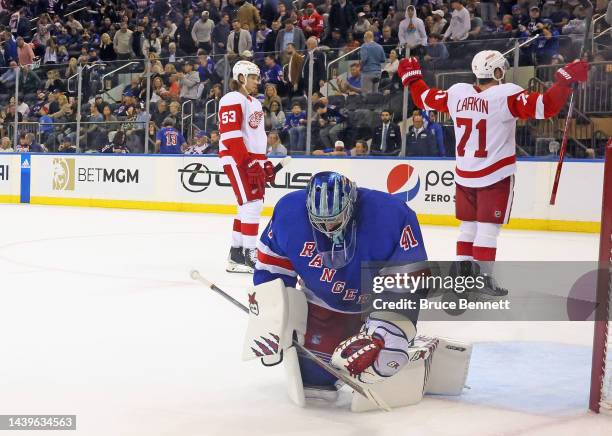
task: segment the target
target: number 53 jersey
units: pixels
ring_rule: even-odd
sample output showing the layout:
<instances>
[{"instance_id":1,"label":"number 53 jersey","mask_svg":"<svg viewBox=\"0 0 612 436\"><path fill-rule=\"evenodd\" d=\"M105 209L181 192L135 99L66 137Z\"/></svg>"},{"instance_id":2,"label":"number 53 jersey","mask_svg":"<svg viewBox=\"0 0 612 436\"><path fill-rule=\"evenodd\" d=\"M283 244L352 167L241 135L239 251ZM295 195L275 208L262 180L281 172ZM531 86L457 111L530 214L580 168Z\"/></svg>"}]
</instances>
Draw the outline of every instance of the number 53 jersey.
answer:
<instances>
[{"instance_id":1,"label":"number 53 jersey","mask_svg":"<svg viewBox=\"0 0 612 436\"><path fill-rule=\"evenodd\" d=\"M265 160L267 143L264 122L264 114L260 101L253 97L244 95L239 92L235 91L229 93L222 97L219 103L219 129L220 135L219 154L224 165L231 164L232 159L240 165L249 154L253 159Z\"/></svg>"}]
</instances>

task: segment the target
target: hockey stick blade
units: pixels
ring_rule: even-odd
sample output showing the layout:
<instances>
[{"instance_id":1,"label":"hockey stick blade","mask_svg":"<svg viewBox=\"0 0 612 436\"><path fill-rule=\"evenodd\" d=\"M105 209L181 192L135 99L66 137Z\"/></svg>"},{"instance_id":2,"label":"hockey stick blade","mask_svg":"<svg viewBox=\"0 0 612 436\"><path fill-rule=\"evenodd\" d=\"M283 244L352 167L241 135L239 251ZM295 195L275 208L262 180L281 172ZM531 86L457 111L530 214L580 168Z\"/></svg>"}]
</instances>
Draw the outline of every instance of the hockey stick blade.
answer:
<instances>
[{"instance_id":1,"label":"hockey stick blade","mask_svg":"<svg viewBox=\"0 0 612 436\"><path fill-rule=\"evenodd\" d=\"M325 362L303 346L298 341L294 340L293 344L301 354L308 358L332 375L333 375L353 389L359 394L377 406L380 410L391 411L391 409L380 396L365 386L359 383L329 364ZM249 310L246 306L238 301L214 284L205 278L196 270L192 270L189 275L193 280L198 281L208 288L215 292L225 299L233 304L244 312L248 314Z\"/></svg>"}]
</instances>

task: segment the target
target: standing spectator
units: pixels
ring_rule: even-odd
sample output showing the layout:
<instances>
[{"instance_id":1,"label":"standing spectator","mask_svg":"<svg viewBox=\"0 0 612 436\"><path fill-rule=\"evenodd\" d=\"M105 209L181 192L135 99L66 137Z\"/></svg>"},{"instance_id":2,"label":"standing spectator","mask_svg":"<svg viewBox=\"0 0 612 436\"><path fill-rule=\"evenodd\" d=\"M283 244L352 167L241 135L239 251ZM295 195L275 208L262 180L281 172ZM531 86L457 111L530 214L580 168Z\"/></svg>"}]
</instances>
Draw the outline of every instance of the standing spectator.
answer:
<instances>
[{"instance_id":1,"label":"standing spectator","mask_svg":"<svg viewBox=\"0 0 612 436\"><path fill-rule=\"evenodd\" d=\"M287 57L285 52L288 43L292 43L298 51L304 50L306 46L305 42L305 38L303 32L298 28L294 26L294 19L290 18L285 21L284 25L285 25L284 29L279 31L276 40L275 51L284 53L284 57ZM281 58L284 64L284 59Z\"/></svg>"},{"instance_id":2,"label":"standing spectator","mask_svg":"<svg viewBox=\"0 0 612 436\"><path fill-rule=\"evenodd\" d=\"M432 70L436 68L449 58L449 54L445 44L440 42L442 38L440 34L432 33L429 38L429 44L426 50L426 54L423 59L426 61L428 66L431 65Z\"/></svg>"},{"instance_id":3,"label":"standing spectator","mask_svg":"<svg viewBox=\"0 0 612 436\"><path fill-rule=\"evenodd\" d=\"M176 121L169 117L163 121L163 127L158 132L156 136L156 148L160 154L182 154L182 148L186 141L183 136L174 126Z\"/></svg>"},{"instance_id":4,"label":"standing spectator","mask_svg":"<svg viewBox=\"0 0 612 436\"><path fill-rule=\"evenodd\" d=\"M5 63L8 64L12 60L17 61L17 46L16 41L10 31L6 30L2 33L2 42L4 46L5 54L4 52Z\"/></svg>"},{"instance_id":5,"label":"standing spectator","mask_svg":"<svg viewBox=\"0 0 612 436\"><path fill-rule=\"evenodd\" d=\"M281 23L284 23L284 21L292 17L291 12L290 14L287 10L286 4L281 1L279 1L277 6L277 10L275 15L273 21L277 21Z\"/></svg>"},{"instance_id":6,"label":"standing spectator","mask_svg":"<svg viewBox=\"0 0 612 436\"><path fill-rule=\"evenodd\" d=\"M180 97L183 102L186 100L192 100L195 108L195 102L198 98L198 92L200 80L199 73L193 70L193 60L188 60L183 65L183 73L178 73L178 82L180 86ZM197 60L195 62L197 65Z\"/></svg>"},{"instance_id":7,"label":"standing spectator","mask_svg":"<svg viewBox=\"0 0 612 436\"><path fill-rule=\"evenodd\" d=\"M463 5L461 0L451 0L451 6L453 10L450 23L445 33L444 34L443 41L449 39L453 41L461 41L467 39L471 26L470 15L467 9Z\"/></svg>"},{"instance_id":8,"label":"standing spectator","mask_svg":"<svg viewBox=\"0 0 612 436\"><path fill-rule=\"evenodd\" d=\"M256 44L255 45L255 52L265 52L264 46L267 35L272 31L267 26L265 21L261 21L259 27L258 31L256 32L255 39Z\"/></svg>"},{"instance_id":9,"label":"standing spectator","mask_svg":"<svg viewBox=\"0 0 612 436\"><path fill-rule=\"evenodd\" d=\"M142 47L142 53L148 57L150 53L153 53L160 57L161 52L161 42L159 38L158 39L158 34L156 29L152 29L149 33L148 37L144 41Z\"/></svg>"},{"instance_id":10,"label":"standing spectator","mask_svg":"<svg viewBox=\"0 0 612 436\"><path fill-rule=\"evenodd\" d=\"M473 8L468 9L470 16L470 30L468 33L469 38L476 38L480 35L483 25L483 21L480 17L476 16Z\"/></svg>"},{"instance_id":11,"label":"standing spectator","mask_svg":"<svg viewBox=\"0 0 612 436\"><path fill-rule=\"evenodd\" d=\"M357 21L353 27L353 36L355 40L362 41L364 33L372 28L371 22L366 19L366 14L363 12L359 12L357 16Z\"/></svg>"},{"instance_id":12,"label":"standing spectator","mask_svg":"<svg viewBox=\"0 0 612 436\"><path fill-rule=\"evenodd\" d=\"M17 55L19 62L19 66L30 65L33 63L35 56L31 44L25 42L22 37L18 37L16 41L17 45Z\"/></svg>"},{"instance_id":13,"label":"standing spectator","mask_svg":"<svg viewBox=\"0 0 612 436\"><path fill-rule=\"evenodd\" d=\"M287 91L289 97L297 96L300 92L301 75L304 57L295 50L295 46L292 44L288 44L286 51L287 57L290 58L285 70L283 68L283 77L285 81L286 93ZM307 45L308 47L308 40Z\"/></svg>"},{"instance_id":14,"label":"standing spectator","mask_svg":"<svg viewBox=\"0 0 612 436\"><path fill-rule=\"evenodd\" d=\"M401 49L410 48L410 56L421 56L423 52L423 47L427 46L427 36L424 23L421 19L416 16L416 10L411 4L406 10L406 18L400 22L398 33L398 36Z\"/></svg>"},{"instance_id":15,"label":"standing spectator","mask_svg":"<svg viewBox=\"0 0 612 436\"><path fill-rule=\"evenodd\" d=\"M229 34L227 42L227 49L228 53L232 53L238 55L246 51L250 51L252 47L252 39L250 33L246 30L242 29L239 19L234 19L232 22L233 31Z\"/></svg>"},{"instance_id":16,"label":"standing spectator","mask_svg":"<svg viewBox=\"0 0 612 436\"><path fill-rule=\"evenodd\" d=\"M308 94L308 83L310 71L310 59L312 56L313 62L313 85L312 87L313 93L318 92L324 84L326 79L325 58L318 48L317 38L311 37L306 41L307 51L302 63L301 88L304 94Z\"/></svg>"},{"instance_id":17,"label":"standing spectator","mask_svg":"<svg viewBox=\"0 0 612 436\"><path fill-rule=\"evenodd\" d=\"M335 106L329 105L319 100L313 107L317 114L315 119L319 126L319 137L322 144L325 149L331 149L333 144L335 143L344 132L346 128L346 118L339 112Z\"/></svg>"},{"instance_id":18,"label":"standing spectator","mask_svg":"<svg viewBox=\"0 0 612 436\"><path fill-rule=\"evenodd\" d=\"M191 18L186 15L183 19L183 21L177 29L176 34L177 43L178 43L179 54L186 55L193 55L196 51L196 46L192 37L191 32L192 25L191 24Z\"/></svg>"},{"instance_id":19,"label":"standing spectator","mask_svg":"<svg viewBox=\"0 0 612 436\"><path fill-rule=\"evenodd\" d=\"M132 54L132 31L128 29L128 25L127 22L122 22L120 30L115 33L113 40L113 46L119 60L127 60L131 58Z\"/></svg>"},{"instance_id":20,"label":"standing spectator","mask_svg":"<svg viewBox=\"0 0 612 436\"><path fill-rule=\"evenodd\" d=\"M206 50L207 54L212 52L212 46L211 41L212 33L214 29L214 25L213 21L209 19L209 11L202 11L200 20L196 21L192 28L191 33L192 38L197 48Z\"/></svg>"},{"instance_id":21,"label":"standing spectator","mask_svg":"<svg viewBox=\"0 0 612 436\"><path fill-rule=\"evenodd\" d=\"M240 21L241 25L248 24L248 32L254 33L258 27L260 22L260 17L258 9L246 0L239 0L240 7L238 8L237 15L237 19Z\"/></svg>"},{"instance_id":22,"label":"standing spectator","mask_svg":"<svg viewBox=\"0 0 612 436\"><path fill-rule=\"evenodd\" d=\"M267 54L264 60L265 64L262 74L261 82L264 86L270 83L274 85L279 89L283 81L283 74L282 67L276 63L276 58L275 60L274 54Z\"/></svg>"},{"instance_id":23,"label":"standing spectator","mask_svg":"<svg viewBox=\"0 0 612 436\"><path fill-rule=\"evenodd\" d=\"M430 36L432 33L443 34L447 25L447 21L444 17L444 12L441 10L436 10L432 12L433 23L430 29Z\"/></svg>"},{"instance_id":24,"label":"standing spectator","mask_svg":"<svg viewBox=\"0 0 612 436\"><path fill-rule=\"evenodd\" d=\"M480 3L480 16L485 23L488 22L493 21L493 19L497 17L497 0L480 0L479 5Z\"/></svg>"},{"instance_id":25,"label":"standing spectator","mask_svg":"<svg viewBox=\"0 0 612 436\"><path fill-rule=\"evenodd\" d=\"M386 61L384 51L381 45L375 42L373 33L370 30L364 33L364 44L360 47L360 52L362 79L362 93L365 94L374 93L378 92L378 87L382 70L382 64Z\"/></svg>"},{"instance_id":26,"label":"standing spectator","mask_svg":"<svg viewBox=\"0 0 612 436\"><path fill-rule=\"evenodd\" d=\"M100 54L100 59L105 62L108 62L116 60L117 56L115 52L113 47L113 43L108 33L104 33L101 37L101 43L99 52Z\"/></svg>"},{"instance_id":27,"label":"standing spectator","mask_svg":"<svg viewBox=\"0 0 612 436\"><path fill-rule=\"evenodd\" d=\"M287 156L287 148L281 143L279 135L276 131L273 131L268 134L267 139L268 146L267 151L267 157L282 157Z\"/></svg>"},{"instance_id":28,"label":"standing spectator","mask_svg":"<svg viewBox=\"0 0 612 436\"><path fill-rule=\"evenodd\" d=\"M354 6L346 0L337 0L332 6L329 13L328 23L331 28L338 28L343 35L346 35L349 30L351 30L354 24L358 20Z\"/></svg>"},{"instance_id":29,"label":"standing spectator","mask_svg":"<svg viewBox=\"0 0 612 436\"><path fill-rule=\"evenodd\" d=\"M306 9L298 21L298 25L303 32L306 38L313 36L318 39L322 36L324 28L324 24L323 17L317 12L315 8L314 3L311 2L306 5Z\"/></svg>"},{"instance_id":30,"label":"standing spectator","mask_svg":"<svg viewBox=\"0 0 612 436\"><path fill-rule=\"evenodd\" d=\"M227 42L231 31L230 20L230 16L225 13L221 15L221 20L216 24L214 28L211 36L214 50L214 54L225 54L227 47Z\"/></svg>"},{"instance_id":31,"label":"standing spectator","mask_svg":"<svg viewBox=\"0 0 612 436\"><path fill-rule=\"evenodd\" d=\"M293 103L290 114L286 116L284 130L288 133L290 141L290 148L291 152L299 150L301 151L305 150L306 116L306 112L303 111L299 103Z\"/></svg>"},{"instance_id":32,"label":"standing spectator","mask_svg":"<svg viewBox=\"0 0 612 436\"><path fill-rule=\"evenodd\" d=\"M136 27L136 31L132 32L132 41L131 43L132 47L132 51L136 59L140 59L144 57L142 50L145 40L145 29L144 25L142 21L139 21Z\"/></svg>"},{"instance_id":33,"label":"standing spectator","mask_svg":"<svg viewBox=\"0 0 612 436\"><path fill-rule=\"evenodd\" d=\"M444 138L444 132L443 128L441 124L437 122L437 112L433 111L429 111L429 115L426 111L422 111L422 115L427 125L427 129L431 131L434 136L437 145L439 156L446 156L446 150Z\"/></svg>"},{"instance_id":34,"label":"standing spectator","mask_svg":"<svg viewBox=\"0 0 612 436\"><path fill-rule=\"evenodd\" d=\"M407 134L406 155L409 156L424 156L428 157L433 156L438 156L440 152L437 148L433 132L428 130L425 126L423 116L419 110L414 110L412 118L413 124L409 129Z\"/></svg>"},{"instance_id":35,"label":"standing spectator","mask_svg":"<svg viewBox=\"0 0 612 436\"><path fill-rule=\"evenodd\" d=\"M380 115L381 121L381 125L376 128L372 138L370 154L378 156L394 156L398 155L401 149L401 134L399 126L392 122L391 112L388 110L383 110Z\"/></svg>"},{"instance_id":36,"label":"standing spectator","mask_svg":"<svg viewBox=\"0 0 612 436\"><path fill-rule=\"evenodd\" d=\"M392 30L390 26L384 26L382 30L382 35L378 39L378 43L383 47L386 56L389 56L390 52L398 46L399 40L392 34Z\"/></svg>"},{"instance_id":37,"label":"standing spectator","mask_svg":"<svg viewBox=\"0 0 612 436\"><path fill-rule=\"evenodd\" d=\"M271 31L267 34L262 47L263 51L267 53L275 52L276 40L282 24L278 21L273 21L271 25Z\"/></svg>"}]
</instances>

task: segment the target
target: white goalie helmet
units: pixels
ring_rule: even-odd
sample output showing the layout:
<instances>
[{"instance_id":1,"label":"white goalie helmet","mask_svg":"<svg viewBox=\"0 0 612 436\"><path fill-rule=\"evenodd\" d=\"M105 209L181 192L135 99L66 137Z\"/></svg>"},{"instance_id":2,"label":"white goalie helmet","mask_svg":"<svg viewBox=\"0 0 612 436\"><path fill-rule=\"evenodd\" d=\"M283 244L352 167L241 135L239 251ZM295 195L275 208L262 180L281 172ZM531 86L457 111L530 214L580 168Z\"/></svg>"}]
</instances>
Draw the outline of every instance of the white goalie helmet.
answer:
<instances>
[{"instance_id":1,"label":"white goalie helmet","mask_svg":"<svg viewBox=\"0 0 612 436\"><path fill-rule=\"evenodd\" d=\"M240 60L234 66L232 70L233 78L234 80L239 81L239 76L242 75L246 78L249 75L255 75L260 76L260 70L258 66L250 61Z\"/></svg>"},{"instance_id":2,"label":"white goalie helmet","mask_svg":"<svg viewBox=\"0 0 612 436\"><path fill-rule=\"evenodd\" d=\"M471 64L473 73L474 73L477 79L494 79L501 81L504 77L506 72L509 68L509 64L505 57L499 51L493 50L484 50L476 54L473 59ZM498 68L502 71L502 75L500 78L496 78L494 74L496 69Z\"/></svg>"}]
</instances>

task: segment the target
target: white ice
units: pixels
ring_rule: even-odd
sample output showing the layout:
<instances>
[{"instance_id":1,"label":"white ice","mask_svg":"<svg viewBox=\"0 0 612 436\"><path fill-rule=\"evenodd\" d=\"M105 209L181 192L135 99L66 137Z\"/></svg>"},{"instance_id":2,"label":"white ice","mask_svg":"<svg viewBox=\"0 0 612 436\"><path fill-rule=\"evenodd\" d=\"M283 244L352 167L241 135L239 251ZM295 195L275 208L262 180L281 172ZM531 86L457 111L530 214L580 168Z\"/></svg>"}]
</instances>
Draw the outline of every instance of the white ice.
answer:
<instances>
[{"instance_id":1,"label":"white ice","mask_svg":"<svg viewBox=\"0 0 612 436\"><path fill-rule=\"evenodd\" d=\"M457 399L428 397L418 405L393 411L359 414L320 405L302 409L290 404L286 396L282 367L264 368L256 361L244 363L239 359L246 321L244 314L188 277L192 267L240 299L250 277L224 272L231 225L230 216L42 206L4 205L0 207L3 225L0 235L0 414L77 414L78 431L66 433L86 436L229 435L498 435L612 435L612 418L586 412L592 323L462 323L458 325L422 323L420 332L440 334L476 343L468 384L472 387ZM597 236L585 234L502 231L498 258L508 260L596 260ZM454 251L455 228L424 227L423 232L431 259L452 259Z\"/></svg>"}]
</instances>

